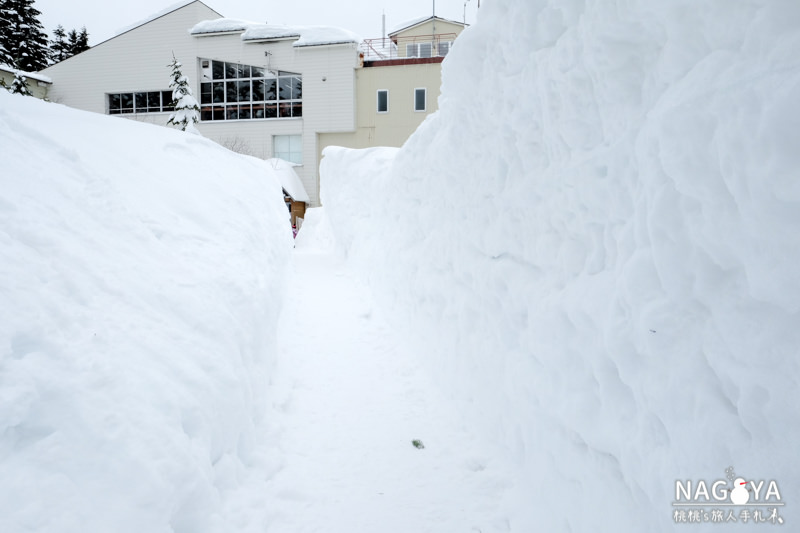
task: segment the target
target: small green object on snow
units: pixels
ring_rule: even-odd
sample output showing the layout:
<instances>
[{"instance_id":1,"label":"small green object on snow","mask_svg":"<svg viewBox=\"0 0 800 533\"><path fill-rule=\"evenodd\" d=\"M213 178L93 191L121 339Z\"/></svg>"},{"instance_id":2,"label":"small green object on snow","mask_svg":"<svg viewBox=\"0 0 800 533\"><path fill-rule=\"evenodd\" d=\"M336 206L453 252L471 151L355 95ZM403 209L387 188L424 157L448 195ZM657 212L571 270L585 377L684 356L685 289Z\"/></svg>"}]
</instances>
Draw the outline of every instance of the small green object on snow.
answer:
<instances>
[{"instance_id":1,"label":"small green object on snow","mask_svg":"<svg viewBox=\"0 0 800 533\"><path fill-rule=\"evenodd\" d=\"M415 448L420 449L424 449L425 447L421 440L415 439L416 440L412 440L412 444Z\"/></svg>"}]
</instances>

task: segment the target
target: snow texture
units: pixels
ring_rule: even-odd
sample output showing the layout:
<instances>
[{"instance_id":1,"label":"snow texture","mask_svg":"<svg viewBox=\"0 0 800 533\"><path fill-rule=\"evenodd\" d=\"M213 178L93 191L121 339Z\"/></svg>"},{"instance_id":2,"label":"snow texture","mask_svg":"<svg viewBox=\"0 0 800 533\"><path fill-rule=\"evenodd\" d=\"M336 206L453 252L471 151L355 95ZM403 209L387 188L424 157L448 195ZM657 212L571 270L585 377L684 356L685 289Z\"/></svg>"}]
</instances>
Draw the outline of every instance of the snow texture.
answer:
<instances>
[{"instance_id":1,"label":"snow texture","mask_svg":"<svg viewBox=\"0 0 800 533\"><path fill-rule=\"evenodd\" d=\"M17 75L21 75L27 78L35 81L39 81L43 83L52 84L53 82L52 78L35 72L30 72L22 71L13 67L4 64L0 64L0 70L1 70Z\"/></svg>"},{"instance_id":2,"label":"snow texture","mask_svg":"<svg viewBox=\"0 0 800 533\"><path fill-rule=\"evenodd\" d=\"M299 177L294 169L295 164L278 158L267 159L267 163L271 166L273 175L277 177L281 184L283 189L296 201L301 202L310 202L309 197Z\"/></svg>"},{"instance_id":3,"label":"snow texture","mask_svg":"<svg viewBox=\"0 0 800 533\"><path fill-rule=\"evenodd\" d=\"M476 24L464 31L445 62L440 110L423 124L402 149L325 150L321 171L322 198L337 242L354 268L367 277L379 303L406 329L405 337L424 353L438 385L459 404L464 421L490 444L500 445L517 467L505 531L670 531L681 526L701 530L719 525L674 523L675 480L724 480L730 465L745 479L776 480L787 505L779 509L787 525L798 523L800 412L800 194L798 132L800 128L800 5L792 1L698 2L512 0L483 5Z\"/></svg>"},{"instance_id":4,"label":"snow texture","mask_svg":"<svg viewBox=\"0 0 800 533\"><path fill-rule=\"evenodd\" d=\"M251 41L287 39L296 39L292 46L299 47L336 44L357 43L361 41L360 37L348 30L329 26L294 26L263 24L233 19L220 18L215 20L202 21L194 26L189 32L194 35L210 34L224 32L242 32L242 41Z\"/></svg>"},{"instance_id":5,"label":"snow texture","mask_svg":"<svg viewBox=\"0 0 800 533\"><path fill-rule=\"evenodd\" d=\"M160 127L84 112L0 92L0 157L3 162L0 203L0 520L0 531L117 532L157 532L262 531L269 504L261 498L275 463L274 451L265 444L267 375L275 360L276 330L292 239L279 184L264 161L237 155L204 138Z\"/></svg>"}]
</instances>

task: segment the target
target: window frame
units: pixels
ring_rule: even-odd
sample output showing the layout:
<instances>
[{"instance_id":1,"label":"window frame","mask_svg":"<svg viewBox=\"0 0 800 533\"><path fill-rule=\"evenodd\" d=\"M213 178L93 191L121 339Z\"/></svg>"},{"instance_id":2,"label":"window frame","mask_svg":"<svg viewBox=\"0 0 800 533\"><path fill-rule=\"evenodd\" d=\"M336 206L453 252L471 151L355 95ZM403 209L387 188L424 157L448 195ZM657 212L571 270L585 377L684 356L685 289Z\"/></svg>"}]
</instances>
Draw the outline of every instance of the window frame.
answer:
<instances>
[{"instance_id":1,"label":"window frame","mask_svg":"<svg viewBox=\"0 0 800 533\"><path fill-rule=\"evenodd\" d=\"M211 79L202 80L200 85L201 103L201 122L244 120L266 120L303 118L303 74L281 71L268 71L264 67L200 58L201 63L209 61L211 66ZM203 95L211 95L211 102L203 101ZM219 91L214 89L219 86Z\"/></svg>"},{"instance_id":2,"label":"window frame","mask_svg":"<svg viewBox=\"0 0 800 533\"><path fill-rule=\"evenodd\" d=\"M272 136L272 156L275 158L279 158L297 165L303 165L303 138L302 134L280 134ZM279 139L281 140L285 139L288 144L288 150L279 152L277 146ZM292 149L292 142L293 140L299 143L295 150ZM283 154L288 154L288 157L282 157ZM292 157L294 155L298 156L296 159Z\"/></svg>"},{"instance_id":3,"label":"window frame","mask_svg":"<svg viewBox=\"0 0 800 533\"><path fill-rule=\"evenodd\" d=\"M379 114L385 114L389 113L389 89L378 89L376 92L376 112ZM381 111L381 99L380 97L381 93L385 93L385 109Z\"/></svg>"},{"instance_id":4,"label":"window frame","mask_svg":"<svg viewBox=\"0 0 800 533\"><path fill-rule=\"evenodd\" d=\"M427 87L418 87L413 90L413 102L414 112L427 112ZM419 109L417 105L418 101L417 96L419 91L422 91L423 95L423 108Z\"/></svg>"}]
</instances>

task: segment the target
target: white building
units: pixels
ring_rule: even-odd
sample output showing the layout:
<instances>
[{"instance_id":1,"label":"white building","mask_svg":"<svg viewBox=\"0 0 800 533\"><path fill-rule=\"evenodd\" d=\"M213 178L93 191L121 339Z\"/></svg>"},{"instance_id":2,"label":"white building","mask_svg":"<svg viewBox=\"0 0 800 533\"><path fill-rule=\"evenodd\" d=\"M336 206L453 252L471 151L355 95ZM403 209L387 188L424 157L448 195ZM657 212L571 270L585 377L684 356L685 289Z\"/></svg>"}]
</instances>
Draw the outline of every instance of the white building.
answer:
<instances>
[{"instance_id":1,"label":"white building","mask_svg":"<svg viewBox=\"0 0 800 533\"><path fill-rule=\"evenodd\" d=\"M380 114L381 124L390 122L391 109L376 107L375 76L356 75L367 70L360 38L346 30L329 27L286 27L227 19L200 0L190 0L155 16L92 48L41 71L54 81L49 93L50 100L81 109L165 125L171 110L170 71L167 66L175 56L181 63L202 109L198 128L203 135L237 151L264 159L277 158L292 162L312 205L319 205L319 155L324 145L337 144L358 148L378 144L400 145L434 107L441 77L441 60L426 59L434 68L425 74L425 84L432 86L421 109L417 93L408 93L409 102L416 97L416 109L409 107L408 113L394 113L404 126L391 135L377 136L383 143L375 143L373 116ZM421 87L417 81L401 75L403 83ZM417 46L410 55L427 54ZM359 78L368 82L359 93Z\"/></svg>"}]
</instances>

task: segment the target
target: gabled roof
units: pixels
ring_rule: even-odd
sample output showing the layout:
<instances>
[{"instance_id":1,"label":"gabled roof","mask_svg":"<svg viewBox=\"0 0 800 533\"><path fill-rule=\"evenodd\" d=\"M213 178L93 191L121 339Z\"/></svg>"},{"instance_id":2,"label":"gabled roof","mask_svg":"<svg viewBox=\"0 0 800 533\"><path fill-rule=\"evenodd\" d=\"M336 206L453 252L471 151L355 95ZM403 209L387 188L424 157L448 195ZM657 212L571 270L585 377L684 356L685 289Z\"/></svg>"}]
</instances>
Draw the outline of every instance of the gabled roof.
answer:
<instances>
[{"instance_id":1,"label":"gabled roof","mask_svg":"<svg viewBox=\"0 0 800 533\"><path fill-rule=\"evenodd\" d=\"M405 22L395 27L392 31L388 33L388 36L392 36L403 31L408 30L432 20L440 21L458 25L466 28L466 24L457 21L446 19L436 16L428 16L426 17L420 18Z\"/></svg>"},{"instance_id":2,"label":"gabled roof","mask_svg":"<svg viewBox=\"0 0 800 533\"><path fill-rule=\"evenodd\" d=\"M198 2L222 18L222 15L201 0L182 0L167 7L145 18L126 27L120 29L116 31L115 35L106 40L112 39L137 28L185 7L194 3Z\"/></svg>"}]
</instances>

